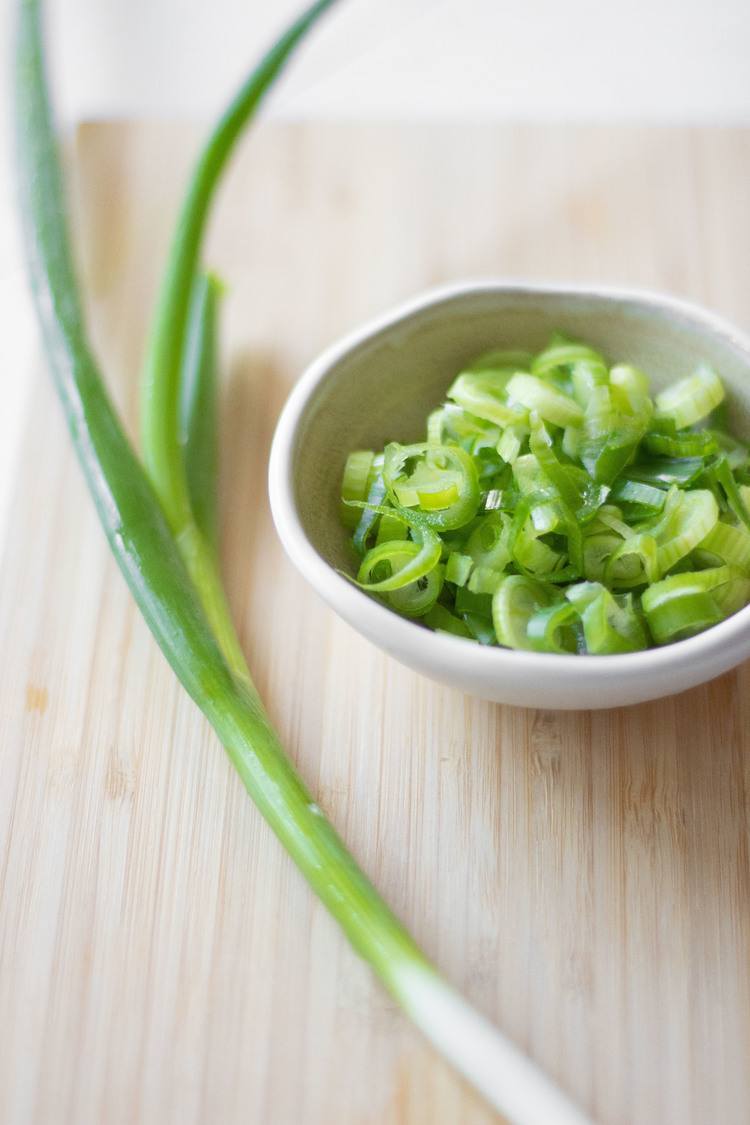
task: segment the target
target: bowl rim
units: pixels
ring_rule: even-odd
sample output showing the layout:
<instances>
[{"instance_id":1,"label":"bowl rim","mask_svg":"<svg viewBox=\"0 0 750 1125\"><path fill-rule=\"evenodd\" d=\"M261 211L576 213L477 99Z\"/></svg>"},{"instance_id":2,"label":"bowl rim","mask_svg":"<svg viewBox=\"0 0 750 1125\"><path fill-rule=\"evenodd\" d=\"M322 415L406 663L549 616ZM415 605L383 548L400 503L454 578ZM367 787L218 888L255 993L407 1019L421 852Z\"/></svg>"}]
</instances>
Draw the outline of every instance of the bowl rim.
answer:
<instances>
[{"instance_id":1,"label":"bowl rim","mask_svg":"<svg viewBox=\"0 0 750 1125\"><path fill-rule=\"evenodd\" d=\"M514 672L544 672L599 680L619 676L628 679L691 666L707 655L723 652L722 666L728 669L750 652L750 605L700 634L665 646L626 654L592 655L541 653L481 645L476 641L424 629L418 622L402 617L366 594L328 563L313 546L304 529L297 510L293 474L296 439L312 397L342 357L433 307L472 295L569 297L630 304L662 312L713 333L747 358L750 369L750 337L718 315L685 299L642 288L611 285L515 281L511 279L477 278L432 287L371 318L327 347L305 370L292 389L277 422L269 457L268 482L271 511L275 527L287 555L315 591L356 629L370 635L388 630L390 651L413 651L429 643L431 662L447 667L469 658L477 674L500 674L512 664Z\"/></svg>"}]
</instances>

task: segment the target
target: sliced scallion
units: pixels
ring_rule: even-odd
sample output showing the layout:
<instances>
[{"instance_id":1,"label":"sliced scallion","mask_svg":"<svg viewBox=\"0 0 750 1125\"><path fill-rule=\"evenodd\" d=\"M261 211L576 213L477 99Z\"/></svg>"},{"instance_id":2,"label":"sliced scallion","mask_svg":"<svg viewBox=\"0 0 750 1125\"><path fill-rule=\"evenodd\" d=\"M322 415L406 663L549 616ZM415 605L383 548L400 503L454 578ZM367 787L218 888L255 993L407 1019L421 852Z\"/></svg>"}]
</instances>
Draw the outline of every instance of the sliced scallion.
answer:
<instances>
[{"instance_id":1,"label":"sliced scallion","mask_svg":"<svg viewBox=\"0 0 750 1125\"><path fill-rule=\"evenodd\" d=\"M389 444L382 453L382 486L371 468L366 499L362 499L362 479L343 488L344 505L360 509L354 543L376 551L388 543L387 526L395 519L409 545L401 551L404 569L416 556L417 529L430 529L442 542L441 562L433 561L430 597L439 588L440 605L423 616L427 626L448 612L481 643L553 653L626 653L691 634L676 607L696 606L695 632L733 613L741 604L750 570L750 459L747 446L720 428L724 390L719 376L704 364L652 398L647 373L630 363L609 364L597 349L559 334L537 355L501 349L463 365L447 391L450 401L432 412L427 421L427 443ZM672 577L728 565L736 576L718 589L679 593L646 615L642 602L649 590ZM429 597L404 580L407 616L421 612ZM364 585L395 608L393 590L377 590L374 578Z\"/></svg>"},{"instance_id":2,"label":"sliced scallion","mask_svg":"<svg viewBox=\"0 0 750 1125\"><path fill-rule=\"evenodd\" d=\"M718 375L708 365L702 365L691 375L678 381L657 395L655 401L657 417L670 419L678 430L691 426L708 416L724 400L724 387Z\"/></svg>"},{"instance_id":3,"label":"sliced scallion","mask_svg":"<svg viewBox=\"0 0 750 1125\"><path fill-rule=\"evenodd\" d=\"M438 565L441 553L441 544L437 535L426 529L415 533L419 541L403 540L385 542L371 549L364 557L356 579L362 588L374 593L385 593L397 590L424 577Z\"/></svg>"},{"instance_id":4,"label":"sliced scallion","mask_svg":"<svg viewBox=\"0 0 750 1125\"><path fill-rule=\"evenodd\" d=\"M583 417L581 407L573 399L538 376L520 372L512 376L505 389L509 402L516 403L536 412L545 421L561 427L581 424Z\"/></svg>"},{"instance_id":5,"label":"sliced scallion","mask_svg":"<svg viewBox=\"0 0 750 1125\"><path fill-rule=\"evenodd\" d=\"M357 500L363 500L367 498L370 475L375 455L373 451L356 451L349 454L345 464L341 487L342 496L341 519L345 526L354 530L359 522L360 514L356 509L348 505L346 501Z\"/></svg>"}]
</instances>

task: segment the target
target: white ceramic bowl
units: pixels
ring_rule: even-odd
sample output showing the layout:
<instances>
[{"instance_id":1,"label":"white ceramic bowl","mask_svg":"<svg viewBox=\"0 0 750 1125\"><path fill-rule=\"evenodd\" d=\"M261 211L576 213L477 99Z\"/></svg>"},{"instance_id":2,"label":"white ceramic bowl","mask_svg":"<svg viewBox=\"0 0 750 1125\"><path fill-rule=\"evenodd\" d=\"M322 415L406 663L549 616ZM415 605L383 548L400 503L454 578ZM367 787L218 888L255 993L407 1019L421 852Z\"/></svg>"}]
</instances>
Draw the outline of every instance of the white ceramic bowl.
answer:
<instances>
[{"instance_id":1,"label":"white ceramic bowl","mask_svg":"<svg viewBox=\"0 0 750 1125\"><path fill-rule=\"evenodd\" d=\"M336 567L352 574L355 563L348 533L339 522L340 481L346 454L356 448L381 448L387 440L414 441L422 437L427 413L442 401L452 377L466 360L492 347L542 348L555 329L588 341L613 360L632 362L646 369L657 387L691 371L700 359L713 364L728 386L733 431L750 433L750 339L711 314L682 301L646 292L481 282L461 284L427 293L362 327L326 351L302 376L285 406L274 437L269 470L271 506L276 527L288 555L312 586L342 618L401 662L453 687L494 701L543 708L586 709L626 705L678 692L713 678L750 656L750 607L704 633L672 645L635 654L603 656L537 654L496 648L433 632L390 611L337 573Z\"/></svg>"}]
</instances>

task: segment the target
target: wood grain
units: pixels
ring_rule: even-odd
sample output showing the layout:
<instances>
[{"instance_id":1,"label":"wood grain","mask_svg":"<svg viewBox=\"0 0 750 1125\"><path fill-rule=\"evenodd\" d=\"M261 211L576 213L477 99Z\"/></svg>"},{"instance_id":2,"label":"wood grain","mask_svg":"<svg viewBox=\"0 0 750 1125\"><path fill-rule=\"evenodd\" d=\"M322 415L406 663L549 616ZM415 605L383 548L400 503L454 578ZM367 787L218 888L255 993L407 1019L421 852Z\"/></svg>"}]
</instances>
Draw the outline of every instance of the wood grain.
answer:
<instances>
[{"instance_id":1,"label":"wood grain","mask_svg":"<svg viewBox=\"0 0 750 1125\"><path fill-rule=\"evenodd\" d=\"M750 324L750 133L730 130L280 126L262 127L243 150L224 192L208 255L229 282L223 399L223 548L232 602L254 673L292 757L362 863L450 978L604 1124L737 1125L750 1119L750 865L748 855L749 667L686 695L627 710L586 714L533 712L488 705L431 684L382 656L324 609L281 555L263 497L267 447L281 403L304 363L339 333L429 283L481 274L635 283L685 294ZM262 823L202 719L179 688L133 607L99 532L40 360L38 371L5 373L38 381L16 487L13 529L0 583L0 1119L4 1125L240 1125L486 1125L492 1115L419 1039L352 953ZM146 319L179 190L198 139L190 128L101 125L83 129L76 144L76 209L95 334L117 400L133 426Z\"/></svg>"}]
</instances>

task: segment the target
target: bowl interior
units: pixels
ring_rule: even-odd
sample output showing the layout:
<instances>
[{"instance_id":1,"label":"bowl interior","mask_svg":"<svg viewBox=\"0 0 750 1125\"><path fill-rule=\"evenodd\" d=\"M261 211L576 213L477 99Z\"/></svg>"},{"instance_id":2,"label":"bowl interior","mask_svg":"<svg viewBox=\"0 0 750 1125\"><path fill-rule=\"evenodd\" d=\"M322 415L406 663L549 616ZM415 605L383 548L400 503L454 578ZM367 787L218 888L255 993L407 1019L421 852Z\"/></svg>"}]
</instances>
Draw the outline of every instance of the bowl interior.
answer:
<instances>
[{"instance_id":1,"label":"bowl interior","mask_svg":"<svg viewBox=\"0 0 750 1125\"><path fill-rule=\"evenodd\" d=\"M520 347L535 351L541 349L555 330L591 343L612 362L633 362L651 376L655 389L691 371L702 360L713 365L725 381L729 394L731 428L739 435L750 433L749 353L725 330L680 304L661 303L658 298L487 287L438 298L382 325L336 355L315 387L301 419L296 436L293 472L296 505L305 533L319 554L334 567L350 569L354 559L349 537L339 520L340 481L347 453L358 448L380 449L387 441L423 441L427 414L443 402L447 387L462 365L483 351L498 347Z\"/></svg>"}]
</instances>

